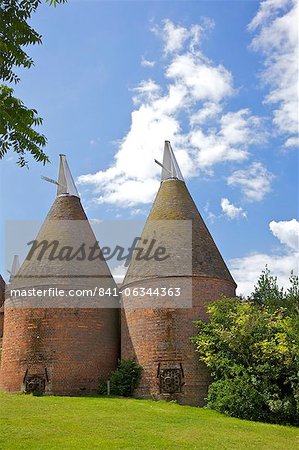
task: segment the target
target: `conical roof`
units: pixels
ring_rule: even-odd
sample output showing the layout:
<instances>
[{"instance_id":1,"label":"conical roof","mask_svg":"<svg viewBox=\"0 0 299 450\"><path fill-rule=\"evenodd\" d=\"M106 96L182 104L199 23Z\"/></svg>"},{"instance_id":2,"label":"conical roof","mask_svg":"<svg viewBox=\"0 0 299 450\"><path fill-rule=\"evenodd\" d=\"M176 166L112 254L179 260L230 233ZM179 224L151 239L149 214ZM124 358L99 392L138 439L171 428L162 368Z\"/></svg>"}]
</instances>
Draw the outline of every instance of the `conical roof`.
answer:
<instances>
[{"instance_id":1,"label":"conical roof","mask_svg":"<svg viewBox=\"0 0 299 450\"><path fill-rule=\"evenodd\" d=\"M146 222L141 236L141 240L154 238L158 243L160 236L164 246L170 253L173 248L178 256L172 254L170 258L163 261L163 265L159 264L153 259L148 261L136 259L136 252L134 253L124 281L124 285L134 282L153 277L166 276L182 276L186 275L212 277L234 282L232 277L186 186L185 182L177 177L168 176L168 178L164 178L165 170L162 174L162 182Z\"/></svg>"},{"instance_id":2,"label":"conical roof","mask_svg":"<svg viewBox=\"0 0 299 450\"><path fill-rule=\"evenodd\" d=\"M67 181L66 183L67 189L60 193L61 180L73 180L70 173L64 154L60 161L59 183L57 196L36 238L31 243L30 251L10 285L10 289L22 289L34 287L44 289L50 288L64 289L67 294L69 289L74 289L80 292L86 289L108 288L115 289L116 285L107 264L102 255L100 248L90 224L84 211L77 190ZM115 306L117 298L112 296L107 297L98 295L96 290L95 295L80 293L71 298L58 297L52 292L51 297L44 298L44 296L32 298L18 299L19 304L23 307L28 305L34 307L83 307ZM92 247L94 254L89 253ZM72 191L75 195L67 193Z\"/></svg>"}]
</instances>

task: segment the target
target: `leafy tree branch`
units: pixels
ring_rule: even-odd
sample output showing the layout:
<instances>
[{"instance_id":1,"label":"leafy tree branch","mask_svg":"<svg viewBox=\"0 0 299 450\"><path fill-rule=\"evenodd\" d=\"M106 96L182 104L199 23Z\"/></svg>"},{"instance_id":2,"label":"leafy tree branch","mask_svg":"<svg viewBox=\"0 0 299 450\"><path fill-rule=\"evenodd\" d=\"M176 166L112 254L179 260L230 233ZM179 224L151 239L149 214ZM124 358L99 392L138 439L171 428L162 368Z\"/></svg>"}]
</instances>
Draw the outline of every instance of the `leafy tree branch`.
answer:
<instances>
[{"instance_id":1,"label":"leafy tree branch","mask_svg":"<svg viewBox=\"0 0 299 450\"><path fill-rule=\"evenodd\" d=\"M47 138L34 129L43 122L39 116L36 110L27 108L22 101L14 96L14 91L11 85L19 83L20 79L16 72L16 68L29 68L33 66L34 62L31 57L27 54L26 49L29 45L37 45L42 43L42 38L40 34L29 25L28 21L42 2L41 0L2 0L0 3L0 80L4 83L0 85L0 108L1 112L0 127L0 159L4 157L8 151L12 150L18 154L17 164L22 167L27 164L26 157L26 153L31 154L35 160L44 164L50 160L42 150L46 146ZM55 7L58 4L67 2L64 0L46 0L46 2Z\"/></svg>"}]
</instances>

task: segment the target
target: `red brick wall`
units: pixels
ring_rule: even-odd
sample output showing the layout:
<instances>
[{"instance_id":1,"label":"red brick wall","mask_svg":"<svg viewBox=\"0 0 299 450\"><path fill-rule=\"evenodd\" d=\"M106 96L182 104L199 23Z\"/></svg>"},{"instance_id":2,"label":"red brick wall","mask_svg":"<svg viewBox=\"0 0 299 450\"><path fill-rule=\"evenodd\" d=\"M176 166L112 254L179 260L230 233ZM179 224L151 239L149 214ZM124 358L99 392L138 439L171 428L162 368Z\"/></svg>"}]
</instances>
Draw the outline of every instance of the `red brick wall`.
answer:
<instances>
[{"instance_id":1,"label":"red brick wall","mask_svg":"<svg viewBox=\"0 0 299 450\"><path fill-rule=\"evenodd\" d=\"M0 339L3 335L3 331L4 315L4 309L3 305L5 300L5 283L1 275L0 276Z\"/></svg>"},{"instance_id":2,"label":"red brick wall","mask_svg":"<svg viewBox=\"0 0 299 450\"><path fill-rule=\"evenodd\" d=\"M219 298L223 295L230 297L235 296L235 285L228 281L204 277L194 277L192 281L193 297L192 308L171 308L165 309L149 308L145 309L132 307L134 301L136 306L143 299L123 297L124 310L122 312L122 359L136 357L137 361L144 367L141 384L135 393L137 397L149 398L172 399L179 401L180 403L200 406L204 405L210 378L209 373L205 365L199 363L193 346L190 341L190 337L196 335L196 328L193 322L199 318L208 319L206 310L208 303ZM160 394L157 373L159 362L161 368L174 367L180 367L181 362L184 372L184 385L180 394ZM163 279L149 280L142 286L163 286ZM186 283L191 279L185 279Z\"/></svg>"},{"instance_id":3,"label":"red brick wall","mask_svg":"<svg viewBox=\"0 0 299 450\"><path fill-rule=\"evenodd\" d=\"M2 307L0 307L0 338L2 338L3 334L4 318L4 308Z\"/></svg>"},{"instance_id":4,"label":"red brick wall","mask_svg":"<svg viewBox=\"0 0 299 450\"><path fill-rule=\"evenodd\" d=\"M19 392L23 390L23 378L28 369L28 375L44 375L46 367L50 381L46 385L46 392L61 395L76 395L96 392L100 377L108 377L111 371L115 369L119 355L119 320L118 311L114 309L39 309L5 308L5 326L0 376L0 388L6 391Z\"/></svg>"}]
</instances>

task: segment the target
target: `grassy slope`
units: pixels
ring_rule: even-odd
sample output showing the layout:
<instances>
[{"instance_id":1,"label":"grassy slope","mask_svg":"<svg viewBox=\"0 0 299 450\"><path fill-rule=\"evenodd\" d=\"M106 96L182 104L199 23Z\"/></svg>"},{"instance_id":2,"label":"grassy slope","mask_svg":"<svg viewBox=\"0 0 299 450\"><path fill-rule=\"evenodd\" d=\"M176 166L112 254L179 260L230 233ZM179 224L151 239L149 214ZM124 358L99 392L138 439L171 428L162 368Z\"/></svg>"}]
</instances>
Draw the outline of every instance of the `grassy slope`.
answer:
<instances>
[{"instance_id":1,"label":"grassy slope","mask_svg":"<svg viewBox=\"0 0 299 450\"><path fill-rule=\"evenodd\" d=\"M105 449L109 448L120 449L124 448L145 449L168 449L172 448L187 449L246 449L293 450L299 447L299 432L296 428L265 424L232 419L212 411L169 403L140 400L112 398L79 398L57 397L39 397L5 394L1 393L0 398L0 449L75 449Z\"/></svg>"}]
</instances>

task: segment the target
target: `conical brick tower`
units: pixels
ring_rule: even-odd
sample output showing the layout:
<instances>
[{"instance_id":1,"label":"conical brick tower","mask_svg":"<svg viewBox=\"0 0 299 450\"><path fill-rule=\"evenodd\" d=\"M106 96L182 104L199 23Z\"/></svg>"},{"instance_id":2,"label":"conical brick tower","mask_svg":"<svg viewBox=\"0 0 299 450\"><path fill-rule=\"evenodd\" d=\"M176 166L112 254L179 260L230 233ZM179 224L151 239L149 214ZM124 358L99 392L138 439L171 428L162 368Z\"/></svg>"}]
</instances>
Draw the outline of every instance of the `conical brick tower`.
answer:
<instances>
[{"instance_id":1,"label":"conical brick tower","mask_svg":"<svg viewBox=\"0 0 299 450\"><path fill-rule=\"evenodd\" d=\"M5 304L5 310L3 346L0 376L0 388L6 391L19 392L24 390L28 392L37 390L60 395L76 395L96 392L100 378L107 379L116 366L119 355L119 326L117 289L108 267L102 256L94 234L83 209L65 157L61 154L57 196L28 255L10 284ZM112 296L98 296L98 288L111 289ZM33 289L43 292L41 296L33 295ZM93 258L87 253L90 248L94 249Z\"/></svg>"},{"instance_id":2,"label":"conical brick tower","mask_svg":"<svg viewBox=\"0 0 299 450\"><path fill-rule=\"evenodd\" d=\"M0 338L4 337L3 336L4 320L4 309L5 293L5 289L6 287L5 282L1 275L0 276ZM18 255L14 255L12 266L10 273L9 283L10 282L11 282L13 278L16 274L19 269L20 265L19 264L19 259Z\"/></svg>"},{"instance_id":3,"label":"conical brick tower","mask_svg":"<svg viewBox=\"0 0 299 450\"><path fill-rule=\"evenodd\" d=\"M122 287L122 359L135 358L143 367L143 373L140 385L136 392L138 397L176 400L183 404L203 406L209 382L209 374L206 367L199 362L189 338L197 332L193 321L207 318L206 310L208 303L223 296L231 297L235 295L236 285L187 189L169 142L166 140L163 162L161 185L143 230L140 242L150 242L153 238L157 243L162 242L170 257L159 264L154 258L149 260L139 259L135 250ZM180 290L180 296L174 298L173 293L176 288Z\"/></svg>"},{"instance_id":4,"label":"conical brick tower","mask_svg":"<svg viewBox=\"0 0 299 450\"><path fill-rule=\"evenodd\" d=\"M4 309L5 291L5 282L1 275L0 276L0 338L2 338L3 334L4 316Z\"/></svg>"}]
</instances>

